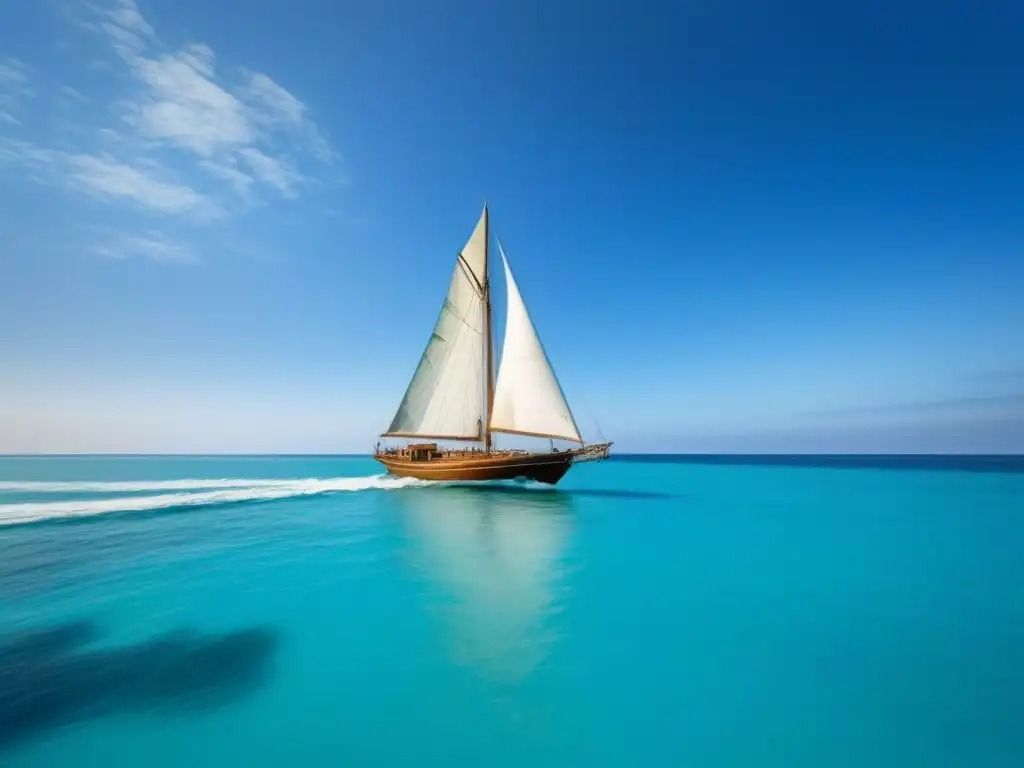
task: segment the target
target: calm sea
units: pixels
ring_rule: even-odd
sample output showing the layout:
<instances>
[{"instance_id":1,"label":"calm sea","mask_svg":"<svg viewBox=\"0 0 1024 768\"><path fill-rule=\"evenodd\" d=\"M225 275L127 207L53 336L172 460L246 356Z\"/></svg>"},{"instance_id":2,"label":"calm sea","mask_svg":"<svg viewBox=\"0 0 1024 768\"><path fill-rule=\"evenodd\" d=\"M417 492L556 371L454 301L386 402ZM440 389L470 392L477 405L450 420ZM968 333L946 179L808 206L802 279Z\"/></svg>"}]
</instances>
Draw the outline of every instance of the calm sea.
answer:
<instances>
[{"instance_id":1,"label":"calm sea","mask_svg":"<svg viewBox=\"0 0 1024 768\"><path fill-rule=\"evenodd\" d=\"M4 768L272 766L662 766L1018 768L1024 764L1024 460L780 458L636 457L574 468L556 491L532 486L438 486L383 477L370 459L347 457L0 458L0 763Z\"/></svg>"}]
</instances>

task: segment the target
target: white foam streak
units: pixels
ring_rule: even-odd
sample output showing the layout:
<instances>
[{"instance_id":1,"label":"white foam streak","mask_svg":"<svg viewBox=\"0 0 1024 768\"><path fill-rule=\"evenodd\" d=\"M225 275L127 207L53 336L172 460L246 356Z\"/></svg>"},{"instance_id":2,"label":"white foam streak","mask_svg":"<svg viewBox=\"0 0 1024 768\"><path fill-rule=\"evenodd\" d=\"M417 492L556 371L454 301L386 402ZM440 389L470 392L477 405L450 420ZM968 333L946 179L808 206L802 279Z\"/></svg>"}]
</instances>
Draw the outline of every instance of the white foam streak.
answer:
<instances>
[{"instance_id":1,"label":"white foam streak","mask_svg":"<svg viewBox=\"0 0 1024 768\"><path fill-rule=\"evenodd\" d=\"M196 492L110 498L0 504L0 525L9 525L72 517L87 516L116 512L144 511L254 501L264 501L337 492L348 492L378 489L387 490L432 484L426 481L385 475L324 479L242 481L238 480L200 481L222 483L218 485L197 486L218 489ZM78 491L171 490L182 487L196 489L195 485L168 485L168 483L184 483L196 481L168 481L160 483L49 483L50 491L65 492L73 489ZM13 490L9 482L0 487L4 490ZM18 490L26 490L26 483L20 483ZM246 483L244 487L237 487L236 484ZM36 486L31 490L42 490Z\"/></svg>"},{"instance_id":2,"label":"white foam streak","mask_svg":"<svg viewBox=\"0 0 1024 768\"><path fill-rule=\"evenodd\" d=\"M112 493L127 492L189 490L223 488L245 488L284 486L303 481L286 479L242 479L187 479L156 481L65 481L58 482L40 481L0 481L0 492L78 493L89 492Z\"/></svg>"}]
</instances>

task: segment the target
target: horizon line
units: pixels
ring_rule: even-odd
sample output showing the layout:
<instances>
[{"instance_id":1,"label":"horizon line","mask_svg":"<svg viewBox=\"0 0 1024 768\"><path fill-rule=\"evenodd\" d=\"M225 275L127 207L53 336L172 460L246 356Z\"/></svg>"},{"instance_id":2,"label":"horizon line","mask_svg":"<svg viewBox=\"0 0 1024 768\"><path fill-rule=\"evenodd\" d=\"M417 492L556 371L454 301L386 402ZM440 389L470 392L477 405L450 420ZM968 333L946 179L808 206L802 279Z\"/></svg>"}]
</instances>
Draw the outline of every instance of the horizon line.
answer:
<instances>
[{"instance_id":1,"label":"horizon line","mask_svg":"<svg viewBox=\"0 0 1024 768\"><path fill-rule=\"evenodd\" d=\"M45 452L11 453L0 452L0 458L85 458L89 457L106 458L312 458L373 458L373 453L318 452L298 453L254 452L250 453L226 452L171 452L167 453L97 452ZM858 451L842 452L819 452L807 451L785 452L704 452L682 451L624 451L610 454L610 459L619 456L680 456L703 457L918 457L963 457L1024 458L1024 453L1008 452L986 453L976 452L908 452L882 453Z\"/></svg>"}]
</instances>

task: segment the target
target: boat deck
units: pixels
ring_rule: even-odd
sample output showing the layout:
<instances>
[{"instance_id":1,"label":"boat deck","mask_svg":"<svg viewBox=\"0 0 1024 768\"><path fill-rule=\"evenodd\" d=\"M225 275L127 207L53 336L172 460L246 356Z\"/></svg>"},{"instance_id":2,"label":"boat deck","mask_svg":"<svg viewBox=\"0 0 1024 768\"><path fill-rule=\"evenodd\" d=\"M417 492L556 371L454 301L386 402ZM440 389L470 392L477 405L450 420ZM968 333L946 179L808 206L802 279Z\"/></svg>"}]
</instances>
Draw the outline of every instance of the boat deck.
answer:
<instances>
[{"instance_id":1,"label":"boat deck","mask_svg":"<svg viewBox=\"0 0 1024 768\"><path fill-rule=\"evenodd\" d=\"M504 450L461 449L439 450L435 444L419 444L399 448L377 451L374 456L392 474L430 480L459 481L498 480L524 478L552 484L557 483L575 461L589 461L607 458L609 443L577 449L538 453L512 449Z\"/></svg>"},{"instance_id":2,"label":"boat deck","mask_svg":"<svg viewBox=\"0 0 1024 768\"><path fill-rule=\"evenodd\" d=\"M495 458L500 457L530 455L527 451L519 449L493 449L489 452L483 449L437 449L429 451L417 450L411 447L382 449L376 452L374 456L413 461L467 460L491 457Z\"/></svg>"}]
</instances>

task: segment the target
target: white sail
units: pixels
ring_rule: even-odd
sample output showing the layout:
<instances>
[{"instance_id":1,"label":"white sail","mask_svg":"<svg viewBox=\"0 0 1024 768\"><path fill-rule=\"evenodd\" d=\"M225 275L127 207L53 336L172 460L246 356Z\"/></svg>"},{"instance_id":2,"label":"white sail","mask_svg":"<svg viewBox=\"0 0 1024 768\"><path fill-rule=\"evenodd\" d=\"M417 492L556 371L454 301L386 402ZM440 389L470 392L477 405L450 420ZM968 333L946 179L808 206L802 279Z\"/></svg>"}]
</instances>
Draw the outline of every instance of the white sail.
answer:
<instances>
[{"instance_id":1,"label":"white sail","mask_svg":"<svg viewBox=\"0 0 1024 768\"><path fill-rule=\"evenodd\" d=\"M484 390L486 383L486 319L484 295L487 261L487 211L486 206L472 235L458 258L445 301L428 343L391 425L385 435L398 436L478 440L482 438L485 409Z\"/></svg>"},{"instance_id":2,"label":"white sail","mask_svg":"<svg viewBox=\"0 0 1024 768\"><path fill-rule=\"evenodd\" d=\"M564 439L582 443L582 438L534 327L510 269L507 259L499 241L498 246L504 266L507 290L507 315L504 342L494 396L490 427L491 431Z\"/></svg>"},{"instance_id":3,"label":"white sail","mask_svg":"<svg viewBox=\"0 0 1024 768\"><path fill-rule=\"evenodd\" d=\"M486 205L469 239L460 254L472 273L481 292L487 278L487 242L489 234L488 221L488 211Z\"/></svg>"}]
</instances>

